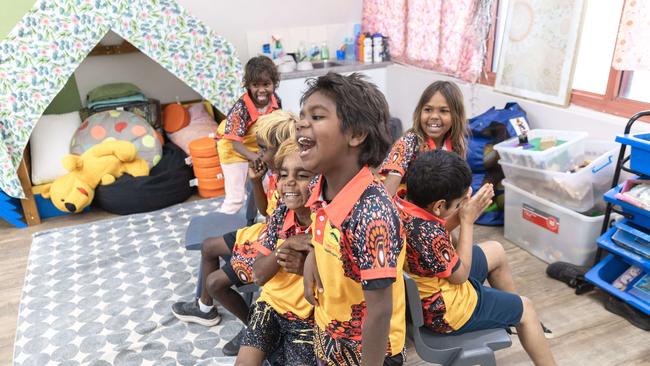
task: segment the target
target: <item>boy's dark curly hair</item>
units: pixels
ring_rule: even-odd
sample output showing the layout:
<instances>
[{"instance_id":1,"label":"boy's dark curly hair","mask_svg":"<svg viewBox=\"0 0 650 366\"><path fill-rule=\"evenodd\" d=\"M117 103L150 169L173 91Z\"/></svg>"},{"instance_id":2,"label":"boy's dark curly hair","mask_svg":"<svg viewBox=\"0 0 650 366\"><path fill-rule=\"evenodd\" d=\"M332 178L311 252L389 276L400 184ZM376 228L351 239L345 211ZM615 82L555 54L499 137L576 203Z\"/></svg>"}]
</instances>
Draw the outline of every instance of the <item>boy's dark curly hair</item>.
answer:
<instances>
[{"instance_id":1,"label":"boy's dark curly hair","mask_svg":"<svg viewBox=\"0 0 650 366\"><path fill-rule=\"evenodd\" d=\"M446 208L448 208L452 201L463 196L472 183L472 173L467 163L459 156L455 153L441 150L434 150L421 153L409 166L406 177L407 191L407 200L422 208L428 207L431 203L442 199L446 199Z\"/></svg>"},{"instance_id":2,"label":"boy's dark curly hair","mask_svg":"<svg viewBox=\"0 0 650 366\"><path fill-rule=\"evenodd\" d=\"M277 87L279 83L279 73L273 61L267 57L263 56L252 57L246 64L244 76L243 78L244 86L248 89L251 83L267 78L271 80L275 87Z\"/></svg>"},{"instance_id":3,"label":"boy's dark curly hair","mask_svg":"<svg viewBox=\"0 0 650 366\"><path fill-rule=\"evenodd\" d=\"M355 134L367 133L367 136L361 147L361 152L359 158L359 164L373 167L378 166L384 159L391 145L391 140L388 127L389 111L388 104L382 92L373 84L363 79L362 75L356 73L346 76L330 72L326 75L307 81L308 88L301 98L301 106L314 93L319 92L332 99L336 106L337 117L341 120L342 133L350 131Z\"/></svg>"}]
</instances>

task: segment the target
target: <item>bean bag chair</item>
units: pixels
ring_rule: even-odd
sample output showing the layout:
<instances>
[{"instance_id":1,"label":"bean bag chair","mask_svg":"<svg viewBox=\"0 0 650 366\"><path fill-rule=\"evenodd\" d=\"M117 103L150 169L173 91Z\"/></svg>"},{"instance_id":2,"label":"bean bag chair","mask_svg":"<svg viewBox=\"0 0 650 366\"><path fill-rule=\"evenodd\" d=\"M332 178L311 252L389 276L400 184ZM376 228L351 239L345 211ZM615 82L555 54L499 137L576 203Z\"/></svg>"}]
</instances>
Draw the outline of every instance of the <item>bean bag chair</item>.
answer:
<instances>
[{"instance_id":1,"label":"bean bag chair","mask_svg":"<svg viewBox=\"0 0 650 366\"><path fill-rule=\"evenodd\" d=\"M132 142L136 147L138 152L138 156L148 162L150 168L154 167L160 160L162 156L162 140L160 134L143 118L133 113L125 111L110 110L94 114L87 118L79 127L75 133L71 142L70 153L80 155L92 147L104 141L111 140L120 140Z\"/></svg>"},{"instance_id":2,"label":"bean bag chair","mask_svg":"<svg viewBox=\"0 0 650 366\"><path fill-rule=\"evenodd\" d=\"M163 156L159 163L151 170L149 176L137 177L125 174L110 185L100 186L96 191L95 204L109 212L122 215L153 211L186 201L194 192L195 188L189 186L189 181L194 178L192 168L185 164L185 153L177 146L171 143L166 143L163 148Z\"/></svg>"}]
</instances>

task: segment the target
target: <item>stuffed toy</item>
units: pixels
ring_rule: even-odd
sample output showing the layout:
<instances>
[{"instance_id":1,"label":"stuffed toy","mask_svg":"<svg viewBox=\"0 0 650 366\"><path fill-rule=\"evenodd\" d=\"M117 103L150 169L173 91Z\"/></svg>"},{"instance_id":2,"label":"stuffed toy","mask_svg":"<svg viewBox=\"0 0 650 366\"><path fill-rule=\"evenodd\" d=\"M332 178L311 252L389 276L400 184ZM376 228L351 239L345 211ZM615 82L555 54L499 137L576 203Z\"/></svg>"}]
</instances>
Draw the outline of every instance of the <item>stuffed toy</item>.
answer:
<instances>
[{"instance_id":1,"label":"stuffed toy","mask_svg":"<svg viewBox=\"0 0 650 366\"><path fill-rule=\"evenodd\" d=\"M53 183L45 187L42 193L43 198L50 198L53 203L59 210L74 213L80 212L92 202L97 184L107 185L112 183L125 173L135 176L147 176L149 172L148 162L137 156L136 146L132 142L116 140L108 140L94 146L81 155L67 155L63 160L63 167L70 172L56 179Z\"/></svg>"}]
</instances>

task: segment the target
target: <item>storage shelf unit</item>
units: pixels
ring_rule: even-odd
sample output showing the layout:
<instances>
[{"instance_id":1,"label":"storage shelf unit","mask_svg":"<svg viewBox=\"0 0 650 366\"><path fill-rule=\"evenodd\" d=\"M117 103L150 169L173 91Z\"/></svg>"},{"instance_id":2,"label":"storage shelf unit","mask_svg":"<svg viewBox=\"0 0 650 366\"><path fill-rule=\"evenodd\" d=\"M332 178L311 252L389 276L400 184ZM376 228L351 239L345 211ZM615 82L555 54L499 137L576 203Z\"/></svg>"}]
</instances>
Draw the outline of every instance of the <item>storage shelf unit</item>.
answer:
<instances>
[{"instance_id":1,"label":"storage shelf unit","mask_svg":"<svg viewBox=\"0 0 650 366\"><path fill-rule=\"evenodd\" d=\"M619 230L616 226L610 227L610 220L612 212L619 213L631 222L646 230L650 231L650 212L638 207L617 199L615 195L620 192L622 186L618 182L622 170L644 177L650 174L650 159L645 158L650 151L650 141L647 134L639 138L630 134L631 128L635 121L644 116L650 116L650 111L644 111L638 113L631 118L625 127L624 134L617 137L616 141L621 143L620 149L611 189L604 194L604 199L606 203L605 217L600 236L597 241L598 247L594 267L584 276L587 280L612 295L622 300L650 316L650 303L617 288L611 284L632 265L639 267L645 273L650 273L650 260L619 245L612 240L612 236ZM601 260L603 250L611 253ZM631 152L627 156L626 151L627 146L631 146ZM630 161L630 168L622 166Z\"/></svg>"}]
</instances>

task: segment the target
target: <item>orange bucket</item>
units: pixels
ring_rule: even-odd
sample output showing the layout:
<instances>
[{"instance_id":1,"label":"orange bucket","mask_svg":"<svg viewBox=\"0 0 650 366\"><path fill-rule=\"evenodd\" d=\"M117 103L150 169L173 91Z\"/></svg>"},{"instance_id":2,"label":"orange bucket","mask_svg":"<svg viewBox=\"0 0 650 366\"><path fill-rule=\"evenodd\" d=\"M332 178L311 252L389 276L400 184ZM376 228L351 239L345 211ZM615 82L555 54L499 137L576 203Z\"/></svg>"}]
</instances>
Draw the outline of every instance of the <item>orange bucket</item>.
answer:
<instances>
[{"instance_id":1,"label":"orange bucket","mask_svg":"<svg viewBox=\"0 0 650 366\"><path fill-rule=\"evenodd\" d=\"M223 172L220 166L215 166L217 167L207 168L194 168L194 172L196 177L202 179L216 178L217 179L223 179Z\"/></svg>"},{"instance_id":2,"label":"orange bucket","mask_svg":"<svg viewBox=\"0 0 650 366\"><path fill-rule=\"evenodd\" d=\"M185 127L189 124L190 120L190 116L188 111L181 105L176 103L173 103L166 106L163 111L163 127L166 132L171 133L175 132Z\"/></svg>"},{"instance_id":3,"label":"orange bucket","mask_svg":"<svg viewBox=\"0 0 650 366\"><path fill-rule=\"evenodd\" d=\"M205 158L217 156L217 148L216 141L212 138L208 137L204 137L192 141L189 145L190 155L194 158L196 157Z\"/></svg>"},{"instance_id":4,"label":"orange bucket","mask_svg":"<svg viewBox=\"0 0 650 366\"><path fill-rule=\"evenodd\" d=\"M220 164L219 160L217 156L204 158L206 157L196 157L192 156L192 164L195 170L196 169L212 168L220 166Z\"/></svg>"},{"instance_id":5,"label":"orange bucket","mask_svg":"<svg viewBox=\"0 0 650 366\"><path fill-rule=\"evenodd\" d=\"M198 194L202 197L207 198L218 197L225 196L225 189L220 189L210 190L199 188L198 190Z\"/></svg>"},{"instance_id":6,"label":"orange bucket","mask_svg":"<svg viewBox=\"0 0 650 366\"><path fill-rule=\"evenodd\" d=\"M207 190L213 190L220 189L224 188L225 184L224 179L212 178L198 178L198 187Z\"/></svg>"}]
</instances>

